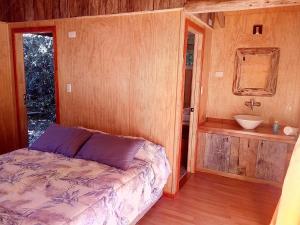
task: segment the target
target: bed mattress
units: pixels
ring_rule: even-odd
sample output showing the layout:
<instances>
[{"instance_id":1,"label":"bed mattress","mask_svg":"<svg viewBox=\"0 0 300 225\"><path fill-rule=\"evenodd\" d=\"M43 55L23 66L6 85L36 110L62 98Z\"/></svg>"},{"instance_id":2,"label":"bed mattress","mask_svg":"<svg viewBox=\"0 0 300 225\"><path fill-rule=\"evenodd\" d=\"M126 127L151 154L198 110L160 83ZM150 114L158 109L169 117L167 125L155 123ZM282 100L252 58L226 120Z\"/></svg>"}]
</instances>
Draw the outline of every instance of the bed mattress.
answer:
<instances>
[{"instance_id":1,"label":"bed mattress","mask_svg":"<svg viewBox=\"0 0 300 225\"><path fill-rule=\"evenodd\" d=\"M66 224L75 225L126 225L132 223L140 213L144 212L146 208L159 198L170 172L169 165L163 148L149 142L143 148L146 157L136 158L128 170L124 171L95 162L65 157L61 155L36 151L34 150L22 149L0 156L0 224L9 225L40 225L44 224L59 225Z\"/></svg>"}]
</instances>

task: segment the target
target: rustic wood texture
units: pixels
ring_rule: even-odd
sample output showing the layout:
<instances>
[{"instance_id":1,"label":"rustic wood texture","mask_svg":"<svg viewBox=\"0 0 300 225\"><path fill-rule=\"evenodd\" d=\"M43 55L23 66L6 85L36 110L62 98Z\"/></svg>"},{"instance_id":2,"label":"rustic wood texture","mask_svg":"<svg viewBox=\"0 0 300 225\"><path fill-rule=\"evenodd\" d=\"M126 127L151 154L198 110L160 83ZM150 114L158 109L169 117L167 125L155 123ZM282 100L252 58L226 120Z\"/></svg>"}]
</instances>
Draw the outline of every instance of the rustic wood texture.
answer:
<instances>
[{"instance_id":1,"label":"rustic wood texture","mask_svg":"<svg viewBox=\"0 0 300 225\"><path fill-rule=\"evenodd\" d=\"M203 132L199 132L198 137L198 143L196 165L196 171L203 171L229 177L257 182L269 183L276 186L281 186L287 170L287 166L289 163L293 145L285 143L238 137L233 135L213 134Z\"/></svg>"},{"instance_id":2,"label":"rustic wood texture","mask_svg":"<svg viewBox=\"0 0 300 225\"><path fill-rule=\"evenodd\" d=\"M10 47L9 32L8 25L0 22L0 47L1 45L0 52L0 112L0 154L13 150L18 146L18 136L17 132L16 116L13 93L14 93L13 78L11 75L11 70L12 70L11 66Z\"/></svg>"},{"instance_id":3,"label":"rustic wood texture","mask_svg":"<svg viewBox=\"0 0 300 225\"><path fill-rule=\"evenodd\" d=\"M226 23L225 28L219 28L217 22L213 32L211 65L210 69L211 75L209 78L207 112L207 117L227 119L232 119L232 115L243 114L253 114L263 116L264 123L271 124L276 120L283 124L298 127L300 123L300 103L299 99L300 93L300 66L299 62L300 54L300 38L298 38L298 29L300 26L300 7L288 7L286 8L248 11L240 12L225 13ZM234 71L234 63L235 53L237 48L252 48L255 47L276 47L280 48L280 63L279 68L276 94L272 97L267 98L263 97L255 97L255 100L262 103L260 107L254 107L253 113L249 108L244 105L245 101L249 101L249 97L243 96L234 96L232 93L232 87ZM252 35L253 24L263 24L263 35ZM223 71L225 75L221 78L213 76L216 71Z\"/></svg>"},{"instance_id":4,"label":"rustic wood texture","mask_svg":"<svg viewBox=\"0 0 300 225\"><path fill-rule=\"evenodd\" d=\"M247 225L269 225L274 211L281 193L281 189L273 187L269 185L258 184L226 178L218 176L201 173L197 173L190 178L178 194L175 199L164 197L142 218L138 225Z\"/></svg>"},{"instance_id":5,"label":"rustic wood texture","mask_svg":"<svg viewBox=\"0 0 300 225\"><path fill-rule=\"evenodd\" d=\"M204 168L212 170L215 170L237 174L238 174L239 170L239 156L240 140L238 137L230 136L215 134L202 133L199 142L199 147L198 151L202 151L197 155L198 157L197 162L201 164L197 168L198 170ZM201 162L201 156L204 157Z\"/></svg>"},{"instance_id":6,"label":"rustic wood texture","mask_svg":"<svg viewBox=\"0 0 300 225\"><path fill-rule=\"evenodd\" d=\"M6 1L2 0L0 0L0 21L5 21L7 19L6 16L6 6L7 8L6 4Z\"/></svg>"},{"instance_id":7,"label":"rustic wood texture","mask_svg":"<svg viewBox=\"0 0 300 225\"><path fill-rule=\"evenodd\" d=\"M201 14L194 14L194 16L198 18L210 27L212 28L214 27L215 19L215 13L203 13Z\"/></svg>"},{"instance_id":8,"label":"rustic wood texture","mask_svg":"<svg viewBox=\"0 0 300 225\"><path fill-rule=\"evenodd\" d=\"M292 136L288 136L284 134L282 128L278 134L273 134L272 130L272 126L268 125L261 125L254 130L246 130L241 127L236 121L232 120L228 120L211 118L207 118L206 122L201 123L198 128L198 131L210 133L214 133L232 136L256 139L270 141L274 141L292 144L293 146L296 142L298 137Z\"/></svg>"},{"instance_id":9,"label":"rustic wood texture","mask_svg":"<svg viewBox=\"0 0 300 225\"><path fill-rule=\"evenodd\" d=\"M276 92L278 73L278 69L280 53L280 48L241 48L236 50L235 65L235 69L233 83L233 94L243 96L274 96ZM252 75L255 74L255 76Z\"/></svg>"},{"instance_id":10,"label":"rustic wood texture","mask_svg":"<svg viewBox=\"0 0 300 225\"><path fill-rule=\"evenodd\" d=\"M298 0L243 0L188 0L184 7L186 12L193 13L198 13L217 12L234 11L254 9L267 8L279 7L288 6L295 6L300 5L300 1Z\"/></svg>"},{"instance_id":11,"label":"rustic wood texture","mask_svg":"<svg viewBox=\"0 0 300 225\"><path fill-rule=\"evenodd\" d=\"M257 154L259 142L259 140L253 139L240 138L239 155L239 173L240 175L244 175L250 177L255 177L256 173L256 168Z\"/></svg>"},{"instance_id":12,"label":"rustic wood texture","mask_svg":"<svg viewBox=\"0 0 300 225\"><path fill-rule=\"evenodd\" d=\"M195 171L201 171L201 170L203 167L203 163L205 155L206 143L206 138L207 134L203 132L198 132L198 138L196 152L196 162Z\"/></svg>"},{"instance_id":13,"label":"rustic wood texture","mask_svg":"<svg viewBox=\"0 0 300 225\"><path fill-rule=\"evenodd\" d=\"M223 12L220 12L216 13L216 19L218 22L221 28L224 28L225 27L225 23L226 19L225 21L225 16Z\"/></svg>"},{"instance_id":14,"label":"rustic wood texture","mask_svg":"<svg viewBox=\"0 0 300 225\"><path fill-rule=\"evenodd\" d=\"M227 136L211 134L207 134L206 137L206 142L204 158L204 162L203 166L208 169L223 171L228 171L230 156L230 148L231 146L229 138L231 137Z\"/></svg>"},{"instance_id":15,"label":"rustic wood texture","mask_svg":"<svg viewBox=\"0 0 300 225\"><path fill-rule=\"evenodd\" d=\"M256 171L256 178L271 180L280 183L282 183L286 172L285 167L286 158L288 146L284 143L277 143L266 141L260 141L257 154Z\"/></svg>"},{"instance_id":16,"label":"rustic wood texture","mask_svg":"<svg viewBox=\"0 0 300 225\"><path fill-rule=\"evenodd\" d=\"M59 18L64 18L88 16L123 13L129 12L146 11L150 11L162 9L181 8L184 6L185 0L29 0L25 1L21 0L15 0L8 2L2 0L0 3L0 8L2 13L0 18L2 21L13 22L54 19Z\"/></svg>"},{"instance_id":17,"label":"rustic wood texture","mask_svg":"<svg viewBox=\"0 0 300 225\"><path fill-rule=\"evenodd\" d=\"M228 172L231 173L235 174L239 174L239 160L240 142L240 138L235 136L230 136L230 145L231 143L230 151Z\"/></svg>"},{"instance_id":18,"label":"rustic wood texture","mask_svg":"<svg viewBox=\"0 0 300 225\"><path fill-rule=\"evenodd\" d=\"M175 111L177 95L177 77L182 75L182 67L178 68L178 59L183 54L179 50L180 31L182 14L180 10L166 12L137 14L130 16L124 15L62 20L20 23L10 24L11 28L30 26L56 26L57 32L59 90L60 96L60 109L61 123L70 126L83 126L101 130L112 133L144 137L165 147L173 172L177 168L177 153L174 149L175 137ZM176 193L177 177L172 173L165 190L170 193ZM73 39L68 38L68 31L76 31L77 37ZM65 92L67 83L72 83L72 93Z\"/></svg>"}]
</instances>

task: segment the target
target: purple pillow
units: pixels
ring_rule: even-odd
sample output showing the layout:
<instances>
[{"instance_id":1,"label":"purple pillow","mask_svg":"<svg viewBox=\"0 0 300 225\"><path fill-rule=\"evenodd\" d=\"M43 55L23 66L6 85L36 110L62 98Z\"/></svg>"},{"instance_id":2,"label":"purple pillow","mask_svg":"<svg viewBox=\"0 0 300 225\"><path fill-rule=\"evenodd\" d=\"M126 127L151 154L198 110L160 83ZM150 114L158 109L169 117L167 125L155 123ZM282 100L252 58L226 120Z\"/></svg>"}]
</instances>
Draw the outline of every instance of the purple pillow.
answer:
<instances>
[{"instance_id":1,"label":"purple pillow","mask_svg":"<svg viewBox=\"0 0 300 225\"><path fill-rule=\"evenodd\" d=\"M83 146L77 154L76 158L95 161L104 164L124 170L127 170L133 160L135 155L142 146L144 144L144 140L138 139L134 139L116 136L101 133L97 133L92 135L92 136Z\"/></svg>"},{"instance_id":2,"label":"purple pillow","mask_svg":"<svg viewBox=\"0 0 300 225\"><path fill-rule=\"evenodd\" d=\"M44 134L35 141L29 148L29 149L55 153L62 154L68 157L74 157L80 148L88 139L93 134L90 132L82 129L74 128L68 128L53 124L46 130Z\"/></svg>"}]
</instances>

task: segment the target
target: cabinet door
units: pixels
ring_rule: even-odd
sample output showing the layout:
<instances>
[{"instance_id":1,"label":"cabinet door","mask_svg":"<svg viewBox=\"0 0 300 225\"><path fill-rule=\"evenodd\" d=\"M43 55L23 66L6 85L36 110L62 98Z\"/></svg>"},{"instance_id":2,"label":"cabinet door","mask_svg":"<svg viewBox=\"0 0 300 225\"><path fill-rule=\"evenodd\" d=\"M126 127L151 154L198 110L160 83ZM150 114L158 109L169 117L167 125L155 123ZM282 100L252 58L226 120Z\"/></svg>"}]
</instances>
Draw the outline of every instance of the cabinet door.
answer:
<instances>
[{"instance_id":1,"label":"cabinet door","mask_svg":"<svg viewBox=\"0 0 300 225\"><path fill-rule=\"evenodd\" d=\"M281 183L283 180L285 175L288 144L276 142L266 141L260 141L257 152L256 171L256 177L261 179L273 181Z\"/></svg>"},{"instance_id":2,"label":"cabinet door","mask_svg":"<svg viewBox=\"0 0 300 225\"><path fill-rule=\"evenodd\" d=\"M206 138L204 158L203 166L208 169L221 171L226 172L230 172L231 170L235 170L238 160L234 157L237 157L238 149L237 144L235 144L239 142L238 138L233 137L224 135L210 134L206 134Z\"/></svg>"},{"instance_id":3,"label":"cabinet door","mask_svg":"<svg viewBox=\"0 0 300 225\"><path fill-rule=\"evenodd\" d=\"M255 177L256 173L256 172L257 150L259 145L260 140L244 138L240 138L239 153L238 172L239 175L244 175L250 177Z\"/></svg>"}]
</instances>

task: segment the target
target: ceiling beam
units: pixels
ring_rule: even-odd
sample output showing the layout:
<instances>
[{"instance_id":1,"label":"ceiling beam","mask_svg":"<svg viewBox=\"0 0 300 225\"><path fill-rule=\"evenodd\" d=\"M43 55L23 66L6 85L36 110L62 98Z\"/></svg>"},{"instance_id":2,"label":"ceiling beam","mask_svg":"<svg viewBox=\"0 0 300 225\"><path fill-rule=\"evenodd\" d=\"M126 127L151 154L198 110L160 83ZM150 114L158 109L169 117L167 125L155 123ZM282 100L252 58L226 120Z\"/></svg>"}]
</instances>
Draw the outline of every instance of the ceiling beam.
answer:
<instances>
[{"instance_id":1,"label":"ceiling beam","mask_svg":"<svg viewBox=\"0 0 300 225\"><path fill-rule=\"evenodd\" d=\"M216 15L217 21L218 21L221 28L224 28L225 26L225 16L223 12L217 12Z\"/></svg>"},{"instance_id":2,"label":"ceiling beam","mask_svg":"<svg viewBox=\"0 0 300 225\"><path fill-rule=\"evenodd\" d=\"M217 12L234 11L254 9L267 8L278 7L289 6L293 6L300 5L300 0L188 0L184 7L184 10L189 13L200 13Z\"/></svg>"},{"instance_id":3,"label":"ceiling beam","mask_svg":"<svg viewBox=\"0 0 300 225\"><path fill-rule=\"evenodd\" d=\"M193 14L195 17L199 19L208 26L212 28L214 28L215 18L215 13L203 13L201 14Z\"/></svg>"}]
</instances>

